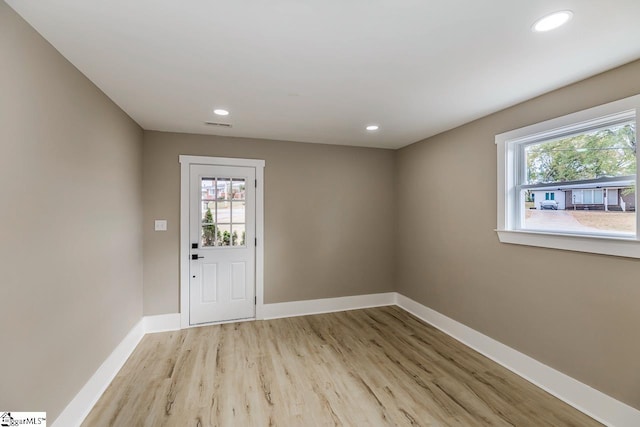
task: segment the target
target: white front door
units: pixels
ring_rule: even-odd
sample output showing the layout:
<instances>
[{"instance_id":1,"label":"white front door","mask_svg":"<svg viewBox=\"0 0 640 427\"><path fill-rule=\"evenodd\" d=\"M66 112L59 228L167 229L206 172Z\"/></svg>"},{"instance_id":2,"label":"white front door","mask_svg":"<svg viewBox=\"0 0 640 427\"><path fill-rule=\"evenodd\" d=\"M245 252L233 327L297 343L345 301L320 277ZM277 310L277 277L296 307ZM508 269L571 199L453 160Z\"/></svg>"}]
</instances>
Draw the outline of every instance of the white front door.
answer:
<instances>
[{"instance_id":1,"label":"white front door","mask_svg":"<svg viewBox=\"0 0 640 427\"><path fill-rule=\"evenodd\" d=\"M190 245L189 294L189 325L240 319L255 317L255 239L256 235L255 206L255 168L247 167L200 165L190 165L189 229Z\"/></svg>"}]
</instances>

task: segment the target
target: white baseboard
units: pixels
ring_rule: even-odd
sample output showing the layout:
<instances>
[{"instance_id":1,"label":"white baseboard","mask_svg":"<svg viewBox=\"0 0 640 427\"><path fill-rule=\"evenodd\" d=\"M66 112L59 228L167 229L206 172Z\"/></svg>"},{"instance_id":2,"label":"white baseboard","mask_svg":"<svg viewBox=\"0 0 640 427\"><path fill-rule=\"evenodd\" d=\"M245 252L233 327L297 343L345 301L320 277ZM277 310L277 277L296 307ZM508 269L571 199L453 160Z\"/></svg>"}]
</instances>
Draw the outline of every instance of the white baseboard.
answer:
<instances>
[{"instance_id":1,"label":"white baseboard","mask_svg":"<svg viewBox=\"0 0 640 427\"><path fill-rule=\"evenodd\" d=\"M160 315L146 316L143 318L145 333L153 333L160 332L173 331L181 329L180 318L180 313L173 313L169 314L164 314Z\"/></svg>"},{"instance_id":2,"label":"white baseboard","mask_svg":"<svg viewBox=\"0 0 640 427\"><path fill-rule=\"evenodd\" d=\"M609 426L623 427L630 426L640 426L640 411L613 398L554 369L489 337L411 299L402 295L398 294L397 299L397 305L499 364L598 421Z\"/></svg>"},{"instance_id":3,"label":"white baseboard","mask_svg":"<svg viewBox=\"0 0 640 427\"><path fill-rule=\"evenodd\" d=\"M52 424L52 427L71 427L80 426L93 407L127 360L145 334L144 325L144 319L141 319L130 331L103 363Z\"/></svg>"},{"instance_id":4,"label":"white baseboard","mask_svg":"<svg viewBox=\"0 0 640 427\"><path fill-rule=\"evenodd\" d=\"M264 304L262 308L262 319L266 320L270 319L318 314L358 309L396 304L396 292L390 292L384 293L321 299L297 301L280 303Z\"/></svg>"}]
</instances>

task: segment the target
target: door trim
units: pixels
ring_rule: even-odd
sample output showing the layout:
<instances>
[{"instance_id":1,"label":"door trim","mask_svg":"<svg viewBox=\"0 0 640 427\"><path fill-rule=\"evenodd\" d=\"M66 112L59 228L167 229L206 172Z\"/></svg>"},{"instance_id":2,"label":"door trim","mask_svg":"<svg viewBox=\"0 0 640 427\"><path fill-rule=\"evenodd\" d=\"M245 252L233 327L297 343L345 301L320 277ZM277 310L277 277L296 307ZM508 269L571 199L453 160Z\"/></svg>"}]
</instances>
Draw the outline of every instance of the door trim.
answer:
<instances>
[{"instance_id":1,"label":"door trim","mask_svg":"<svg viewBox=\"0 0 640 427\"><path fill-rule=\"evenodd\" d=\"M255 211L256 229L256 237L257 241L255 257L255 289L256 300L255 319L263 319L264 291L264 173L265 161L260 159L250 159L180 155L179 160L181 167L180 212L180 321L181 329L205 325L207 324L190 325L189 320L190 305L189 290L189 266L190 258L189 219L190 165L234 166L255 168L257 184L255 193L256 201Z\"/></svg>"}]
</instances>

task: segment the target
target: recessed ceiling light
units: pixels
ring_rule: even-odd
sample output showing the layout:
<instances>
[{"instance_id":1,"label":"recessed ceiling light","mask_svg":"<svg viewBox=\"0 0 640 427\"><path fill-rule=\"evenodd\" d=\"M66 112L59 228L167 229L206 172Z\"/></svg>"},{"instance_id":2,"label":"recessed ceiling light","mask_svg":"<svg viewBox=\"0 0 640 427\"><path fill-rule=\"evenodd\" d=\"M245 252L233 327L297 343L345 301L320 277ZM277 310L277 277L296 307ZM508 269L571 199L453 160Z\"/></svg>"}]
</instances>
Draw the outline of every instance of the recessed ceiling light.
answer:
<instances>
[{"instance_id":1,"label":"recessed ceiling light","mask_svg":"<svg viewBox=\"0 0 640 427\"><path fill-rule=\"evenodd\" d=\"M544 32L552 30L557 28L563 25L569 21L573 17L573 12L566 10L553 13L543 17L536 21L532 27L533 32Z\"/></svg>"},{"instance_id":2,"label":"recessed ceiling light","mask_svg":"<svg viewBox=\"0 0 640 427\"><path fill-rule=\"evenodd\" d=\"M367 127L366 125L366 130L369 131L375 131L379 129L379 126L377 125L368 125Z\"/></svg>"},{"instance_id":3,"label":"recessed ceiling light","mask_svg":"<svg viewBox=\"0 0 640 427\"><path fill-rule=\"evenodd\" d=\"M215 109L214 112L214 114L222 116L226 116L229 115L229 111L222 109Z\"/></svg>"}]
</instances>

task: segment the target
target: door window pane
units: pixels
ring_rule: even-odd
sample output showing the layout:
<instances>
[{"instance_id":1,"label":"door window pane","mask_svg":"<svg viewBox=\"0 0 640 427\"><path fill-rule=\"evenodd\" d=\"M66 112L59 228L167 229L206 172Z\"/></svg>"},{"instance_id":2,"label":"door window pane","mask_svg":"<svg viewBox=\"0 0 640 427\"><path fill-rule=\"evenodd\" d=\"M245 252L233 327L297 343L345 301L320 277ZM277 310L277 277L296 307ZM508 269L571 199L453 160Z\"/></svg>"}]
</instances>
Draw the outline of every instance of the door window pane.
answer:
<instances>
[{"instance_id":1,"label":"door window pane","mask_svg":"<svg viewBox=\"0 0 640 427\"><path fill-rule=\"evenodd\" d=\"M233 179L232 181L232 185L231 196L233 200L245 200L245 192L246 188L244 179Z\"/></svg>"},{"instance_id":2,"label":"door window pane","mask_svg":"<svg viewBox=\"0 0 640 427\"><path fill-rule=\"evenodd\" d=\"M221 177L208 177L202 179L201 186L201 247L222 246L245 246L246 235L245 194L245 179Z\"/></svg>"},{"instance_id":3,"label":"door window pane","mask_svg":"<svg viewBox=\"0 0 640 427\"><path fill-rule=\"evenodd\" d=\"M213 221L210 222L215 222L215 201L202 201L201 204L201 219L205 219L208 210L210 210L212 215Z\"/></svg>"},{"instance_id":4,"label":"door window pane","mask_svg":"<svg viewBox=\"0 0 640 427\"><path fill-rule=\"evenodd\" d=\"M207 178L203 178L201 188L202 200L215 200L216 196L215 187L215 179Z\"/></svg>"},{"instance_id":5,"label":"door window pane","mask_svg":"<svg viewBox=\"0 0 640 427\"><path fill-rule=\"evenodd\" d=\"M232 229L232 246L246 246L246 230L244 224L233 224Z\"/></svg>"},{"instance_id":6,"label":"door window pane","mask_svg":"<svg viewBox=\"0 0 640 427\"><path fill-rule=\"evenodd\" d=\"M245 202L243 201L233 201L232 206L232 221L234 224L239 223L245 224Z\"/></svg>"},{"instance_id":7,"label":"door window pane","mask_svg":"<svg viewBox=\"0 0 640 427\"><path fill-rule=\"evenodd\" d=\"M231 246L231 227L228 223L223 225L219 225L219 234L218 239L217 246Z\"/></svg>"},{"instance_id":8,"label":"door window pane","mask_svg":"<svg viewBox=\"0 0 640 427\"><path fill-rule=\"evenodd\" d=\"M230 200L231 196L231 179L227 178L217 178L217 200Z\"/></svg>"},{"instance_id":9,"label":"door window pane","mask_svg":"<svg viewBox=\"0 0 640 427\"><path fill-rule=\"evenodd\" d=\"M229 224L231 221L231 201L225 201L217 200L217 224Z\"/></svg>"},{"instance_id":10,"label":"door window pane","mask_svg":"<svg viewBox=\"0 0 640 427\"><path fill-rule=\"evenodd\" d=\"M208 218L209 220L208 214L202 221L202 229L201 238L202 242L201 243L203 247L208 246L215 246L216 241L217 237L217 228L213 221L207 222Z\"/></svg>"}]
</instances>

